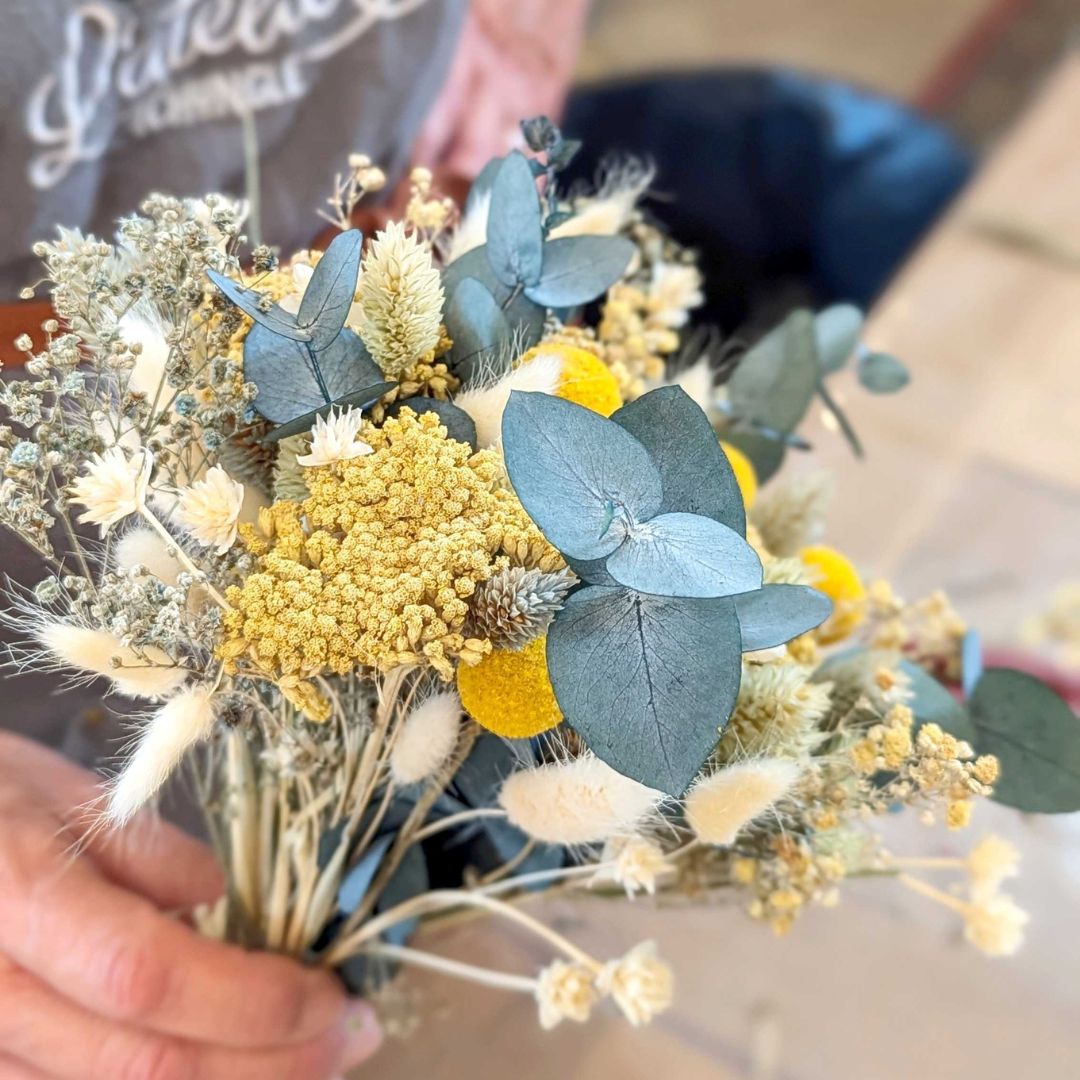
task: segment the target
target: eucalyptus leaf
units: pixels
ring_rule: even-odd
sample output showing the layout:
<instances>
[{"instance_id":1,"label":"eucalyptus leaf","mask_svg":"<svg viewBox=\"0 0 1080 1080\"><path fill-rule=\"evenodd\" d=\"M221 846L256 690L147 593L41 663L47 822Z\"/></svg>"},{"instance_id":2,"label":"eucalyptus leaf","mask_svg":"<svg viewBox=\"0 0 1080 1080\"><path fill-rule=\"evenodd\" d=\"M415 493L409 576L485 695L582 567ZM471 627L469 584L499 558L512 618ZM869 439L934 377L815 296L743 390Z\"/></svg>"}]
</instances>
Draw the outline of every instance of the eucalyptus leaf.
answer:
<instances>
[{"instance_id":1,"label":"eucalyptus leaf","mask_svg":"<svg viewBox=\"0 0 1080 1080\"><path fill-rule=\"evenodd\" d=\"M855 350L864 322L863 312L852 304L836 304L815 315L815 330L819 360L823 372L832 373L842 368Z\"/></svg>"},{"instance_id":2,"label":"eucalyptus leaf","mask_svg":"<svg viewBox=\"0 0 1080 1080\"><path fill-rule=\"evenodd\" d=\"M762 565L755 551L740 534L713 519L693 514L674 512L657 516L633 527L623 544L607 560L607 570L617 582L640 592L671 597L714 598L749 592L762 586Z\"/></svg>"},{"instance_id":3,"label":"eucalyptus leaf","mask_svg":"<svg viewBox=\"0 0 1080 1080\"><path fill-rule=\"evenodd\" d=\"M730 599L679 599L642 595L629 589L590 587L571 594L549 630L547 645L548 671L563 715L595 754L622 774L676 797L683 794L713 749L736 701L741 677L741 640L734 602Z\"/></svg>"},{"instance_id":4,"label":"eucalyptus leaf","mask_svg":"<svg viewBox=\"0 0 1080 1080\"><path fill-rule=\"evenodd\" d=\"M539 281L526 287L524 293L533 302L544 307L557 308L570 307L590 302L603 294L621 278L636 250L635 246L629 239L619 236L572 236L549 241L543 247L543 269Z\"/></svg>"},{"instance_id":5,"label":"eucalyptus leaf","mask_svg":"<svg viewBox=\"0 0 1080 1080\"><path fill-rule=\"evenodd\" d=\"M663 497L660 477L644 447L619 425L582 406L548 394L513 391L502 418L503 449L510 481L528 514L555 547L578 559L597 559L609 554L619 546L632 522L644 521L655 515Z\"/></svg>"},{"instance_id":6,"label":"eucalyptus leaf","mask_svg":"<svg viewBox=\"0 0 1080 1080\"><path fill-rule=\"evenodd\" d=\"M798 310L791 313L781 325L768 333L742 357L727 383L730 406L734 415L772 433L783 435L793 430L803 418L817 389L820 370L814 317L808 311Z\"/></svg>"},{"instance_id":7,"label":"eucalyptus leaf","mask_svg":"<svg viewBox=\"0 0 1080 1080\"><path fill-rule=\"evenodd\" d=\"M478 279L466 277L458 283L445 308L444 321L453 344L448 363L463 378L474 372L476 365L488 359L510 340L512 335L508 321L489 290Z\"/></svg>"},{"instance_id":8,"label":"eucalyptus leaf","mask_svg":"<svg viewBox=\"0 0 1080 1080\"><path fill-rule=\"evenodd\" d=\"M744 536L746 531L745 507L733 470L705 413L679 386L665 386L649 392L618 409L611 418L637 439L647 450L661 478L663 491L660 513L681 512L702 515L715 520Z\"/></svg>"},{"instance_id":9,"label":"eucalyptus leaf","mask_svg":"<svg viewBox=\"0 0 1080 1080\"><path fill-rule=\"evenodd\" d=\"M351 330L341 329L327 348L316 352L308 345L285 338L257 323L248 333L244 346L244 377L258 387L258 394L253 403L260 415L274 423L286 423L364 387L384 380L384 376L368 352L360 337Z\"/></svg>"},{"instance_id":10,"label":"eucalyptus leaf","mask_svg":"<svg viewBox=\"0 0 1080 1080\"><path fill-rule=\"evenodd\" d=\"M743 652L747 652L779 646L821 625L833 611L832 601L822 593L808 586L789 584L766 584L760 589L735 596L734 601L740 625Z\"/></svg>"},{"instance_id":11,"label":"eucalyptus leaf","mask_svg":"<svg viewBox=\"0 0 1080 1080\"><path fill-rule=\"evenodd\" d=\"M744 453L752 463L759 483L764 484L778 472L786 455L787 445L785 441L755 431L729 428L720 432L720 437Z\"/></svg>"},{"instance_id":12,"label":"eucalyptus leaf","mask_svg":"<svg viewBox=\"0 0 1080 1080\"><path fill-rule=\"evenodd\" d=\"M295 341L307 342L312 339L309 331L298 326L293 316L275 304L271 304L266 311L262 307L266 302L266 297L255 289L245 288L231 278L217 271L208 269L207 274L211 281L232 303L249 316L259 325L285 338Z\"/></svg>"},{"instance_id":13,"label":"eucalyptus leaf","mask_svg":"<svg viewBox=\"0 0 1080 1080\"><path fill-rule=\"evenodd\" d=\"M857 370L860 383L871 392L883 394L894 393L904 388L911 381L910 373L903 363L891 355L880 352L866 352L858 358Z\"/></svg>"},{"instance_id":14,"label":"eucalyptus leaf","mask_svg":"<svg viewBox=\"0 0 1080 1080\"><path fill-rule=\"evenodd\" d=\"M395 382L379 382L345 395L308 413L301 415L288 423L277 426L262 439L263 443L272 443L297 434L310 430L318 417L326 417L332 409L344 411L350 408L363 410L372 405L384 395L399 385Z\"/></svg>"},{"instance_id":15,"label":"eucalyptus leaf","mask_svg":"<svg viewBox=\"0 0 1080 1080\"><path fill-rule=\"evenodd\" d=\"M1057 693L1033 676L1014 669L998 668L985 671L968 702L976 733L972 743L979 754L994 754L1000 762L1000 776L994 787L994 800L1022 811L1040 813L1068 813L1080 810L1080 720Z\"/></svg>"},{"instance_id":16,"label":"eucalyptus leaf","mask_svg":"<svg viewBox=\"0 0 1080 1080\"><path fill-rule=\"evenodd\" d=\"M359 230L354 229L338 234L329 245L314 269L301 301L296 318L297 327L309 333L312 346L317 350L325 349L337 337L343 326L354 298L360 265L363 236Z\"/></svg>"},{"instance_id":17,"label":"eucalyptus leaf","mask_svg":"<svg viewBox=\"0 0 1080 1080\"><path fill-rule=\"evenodd\" d=\"M583 581L589 584L597 585L618 586L617 582L606 569L607 557L589 560L577 559L564 553L563 557L570 569Z\"/></svg>"},{"instance_id":18,"label":"eucalyptus leaf","mask_svg":"<svg viewBox=\"0 0 1080 1080\"><path fill-rule=\"evenodd\" d=\"M984 668L983 653L980 633L972 627L966 631L961 643L961 676L962 692L965 700L969 699L982 676Z\"/></svg>"},{"instance_id":19,"label":"eucalyptus leaf","mask_svg":"<svg viewBox=\"0 0 1080 1080\"><path fill-rule=\"evenodd\" d=\"M477 450L477 436L475 423L466 411L451 402L433 398L413 397L395 401L386 410L386 416L396 416L402 408L408 407L419 416L426 412L431 412L438 416L441 424L446 427L448 438L469 445L473 450Z\"/></svg>"},{"instance_id":20,"label":"eucalyptus leaf","mask_svg":"<svg viewBox=\"0 0 1080 1080\"><path fill-rule=\"evenodd\" d=\"M388 834L373 842L361 858L345 875L339 888L337 900L339 909L347 915L353 913L363 900L384 856L394 839L393 834Z\"/></svg>"},{"instance_id":21,"label":"eucalyptus leaf","mask_svg":"<svg viewBox=\"0 0 1080 1080\"><path fill-rule=\"evenodd\" d=\"M499 156L488 161L479 173L470 188L465 203L464 211L466 216L473 210L480 199L489 195L504 159Z\"/></svg>"},{"instance_id":22,"label":"eucalyptus leaf","mask_svg":"<svg viewBox=\"0 0 1080 1080\"><path fill-rule=\"evenodd\" d=\"M376 904L376 913L381 914L429 890L429 879L426 860L421 845L413 845L406 852L400 864L382 891ZM420 924L416 917L393 924L383 932L382 937L391 944L404 945Z\"/></svg>"},{"instance_id":23,"label":"eucalyptus leaf","mask_svg":"<svg viewBox=\"0 0 1080 1080\"><path fill-rule=\"evenodd\" d=\"M502 162L493 184L487 226L487 257L494 273L505 286L534 285L540 280L544 259L540 198L529 162L519 151L512 151Z\"/></svg>"}]
</instances>

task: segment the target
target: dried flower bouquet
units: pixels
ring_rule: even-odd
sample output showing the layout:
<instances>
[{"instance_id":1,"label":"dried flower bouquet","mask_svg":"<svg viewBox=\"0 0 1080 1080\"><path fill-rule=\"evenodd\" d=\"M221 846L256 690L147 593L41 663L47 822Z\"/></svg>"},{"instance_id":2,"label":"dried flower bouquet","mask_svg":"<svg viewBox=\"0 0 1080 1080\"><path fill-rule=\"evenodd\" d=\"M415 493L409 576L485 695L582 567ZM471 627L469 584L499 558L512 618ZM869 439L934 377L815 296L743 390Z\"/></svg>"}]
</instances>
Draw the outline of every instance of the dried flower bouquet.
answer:
<instances>
[{"instance_id":1,"label":"dried flower bouquet","mask_svg":"<svg viewBox=\"0 0 1080 1080\"><path fill-rule=\"evenodd\" d=\"M220 197L194 202L152 195L109 244L68 231L40 245L55 310L40 351L24 336L29 379L4 383L0 397L13 426L0 429L0 519L40 554L48 570L33 592L13 596L6 617L27 634L16 661L104 679L114 692L147 705L103 802L103 824L128 822L187 758L230 886L218 906L195 914L204 932L334 968L356 993L372 992L402 963L535 995L542 1025L584 1020L603 997L639 1025L669 1005L672 975L648 943L613 961L594 958L515 902L544 884L625 896L663 891L701 901L737 890L751 915L784 934L807 904L833 904L845 876L886 875L957 910L975 946L997 955L1017 948L1026 916L1000 889L1018 858L1008 843L987 837L966 858L932 866L969 875L966 899L911 872L927 863L887 855L867 823L900 804L960 829L982 796L1044 813L1080 809L1075 718L1048 688L1015 671L982 671L978 643L940 594L909 606L881 582L866 587L841 553L821 544L829 478L797 473L774 480L815 398L859 447L825 380L851 360L870 392L898 391L909 377L899 361L859 346L861 315L848 305L795 314L748 350L684 332L703 294L696 262L637 208L650 174L635 164L614 169L591 194L569 192L559 180L576 147L543 118L523 125L532 155L515 152L485 168L460 212L417 170L406 216L367 241L347 224L355 203L384 179L358 154L330 200L340 232L323 252L300 252L285 265L265 246L245 251L241 208ZM537 975L481 969L410 945L418 926L465 908L512 921L550 944L553 962Z\"/></svg>"}]
</instances>

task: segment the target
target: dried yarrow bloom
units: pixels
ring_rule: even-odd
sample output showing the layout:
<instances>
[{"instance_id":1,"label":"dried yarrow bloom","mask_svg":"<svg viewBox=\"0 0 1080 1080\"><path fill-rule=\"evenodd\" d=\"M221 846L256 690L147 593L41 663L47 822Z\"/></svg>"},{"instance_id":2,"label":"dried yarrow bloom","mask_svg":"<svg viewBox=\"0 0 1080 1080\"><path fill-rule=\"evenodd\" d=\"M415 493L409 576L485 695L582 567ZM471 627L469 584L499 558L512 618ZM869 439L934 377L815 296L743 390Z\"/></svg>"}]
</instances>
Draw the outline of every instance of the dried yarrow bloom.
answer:
<instances>
[{"instance_id":1,"label":"dried yarrow bloom","mask_svg":"<svg viewBox=\"0 0 1080 1080\"><path fill-rule=\"evenodd\" d=\"M214 547L219 555L225 553L236 540L240 514L244 497L244 486L231 479L221 466L214 466L207 473L205 478L192 484L180 494L178 518L189 530L196 541L206 547Z\"/></svg>"},{"instance_id":2,"label":"dried yarrow bloom","mask_svg":"<svg viewBox=\"0 0 1080 1080\"><path fill-rule=\"evenodd\" d=\"M655 942L650 941L639 944L620 960L606 964L597 978L597 986L601 993L610 994L628 1021L635 1027L649 1023L655 1016L667 1010L673 1001L674 979L671 968L658 957Z\"/></svg>"},{"instance_id":3,"label":"dried yarrow bloom","mask_svg":"<svg viewBox=\"0 0 1080 1080\"><path fill-rule=\"evenodd\" d=\"M402 375L425 354L433 351L439 342L443 295L440 275L432 262L430 250L400 223L390 223L384 231L378 233L364 257L358 293L362 312L361 335L372 356L386 374L393 377Z\"/></svg>"},{"instance_id":4,"label":"dried yarrow bloom","mask_svg":"<svg viewBox=\"0 0 1080 1080\"><path fill-rule=\"evenodd\" d=\"M529 569L518 566L512 566L498 572L478 586L470 603L468 626L471 637L490 640L494 650L516 650L533 640L546 634L556 612L561 609L567 594L578 578L567 569L545 574L537 568Z\"/></svg>"},{"instance_id":5,"label":"dried yarrow bloom","mask_svg":"<svg viewBox=\"0 0 1080 1080\"><path fill-rule=\"evenodd\" d=\"M95 454L86 464L86 475L79 478L71 485L71 501L88 508L78 519L80 523L93 523L98 525L102 536L117 522L143 508L154 458L146 451L137 451L130 459L121 447L113 447L100 454Z\"/></svg>"}]
</instances>

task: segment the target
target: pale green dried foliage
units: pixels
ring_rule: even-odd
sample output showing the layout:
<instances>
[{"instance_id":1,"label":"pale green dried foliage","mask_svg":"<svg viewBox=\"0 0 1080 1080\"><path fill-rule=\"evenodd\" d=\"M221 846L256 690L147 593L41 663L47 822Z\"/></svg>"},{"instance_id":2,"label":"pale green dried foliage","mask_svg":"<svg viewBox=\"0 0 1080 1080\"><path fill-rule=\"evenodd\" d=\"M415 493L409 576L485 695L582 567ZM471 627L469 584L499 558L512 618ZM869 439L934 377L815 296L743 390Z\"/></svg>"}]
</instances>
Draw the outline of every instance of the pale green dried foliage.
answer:
<instances>
[{"instance_id":1,"label":"pale green dried foliage","mask_svg":"<svg viewBox=\"0 0 1080 1080\"><path fill-rule=\"evenodd\" d=\"M386 375L399 378L419 359L438 345L443 299L443 292L439 272L433 265L429 249L412 234L408 233L403 223L392 223L382 232L378 233L364 257L359 288L359 299L363 312L361 335L372 356Z\"/></svg>"},{"instance_id":2,"label":"pale green dried foliage","mask_svg":"<svg viewBox=\"0 0 1080 1080\"><path fill-rule=\"evenodd\" d=\"M306 455L310 449L310 439L307 432L280 440L278 444L278 452L273 471L273 496L275 500L284 500L300 502L307 498L309 493L306 484L304 467L298 463L298 457Z\"/></svg>"},{"instance_id":3,"label":"pale green dried foliage","mask_svg":"<svg viewBox=\"0 0 1080 1080\"><path fill-rule=\"evenodd\" d=\"M490 640L495 650L516 650L547 632L555 613L562 607L566 595L577 579L569 570L545 573L535 568L509 567L478 586L473 598L470 619L470 635Z\"/></svg>"},{"instance_id":4,"label":"pale green dried foliage","mask_svg":"<svg viewBox=\"0 0 1080 1080\"><path fill-rule=\"evenodd\" d=\"M827 470L788 477L766 487L758 497L749 513L750 522L758 529L769 552L779 557L797 556L802 548L818 542L824 534L826 512L834 494L835 482L833 474Z\"/></svg>"},{"instance_id":5,"label":"pale green dried foliage","mask_svg":"<svg viewBox=\"0 0 1080 1080\"><path fill-rule=\"evenodd\" d=\"M763 664L745 662L737 703L720 741L719 756L723 762L754 755L801 758L813 751L822 742L821 722L830 709L830 684L810 682L810 668L787 660Z\"/></svg>"}]
</instances>

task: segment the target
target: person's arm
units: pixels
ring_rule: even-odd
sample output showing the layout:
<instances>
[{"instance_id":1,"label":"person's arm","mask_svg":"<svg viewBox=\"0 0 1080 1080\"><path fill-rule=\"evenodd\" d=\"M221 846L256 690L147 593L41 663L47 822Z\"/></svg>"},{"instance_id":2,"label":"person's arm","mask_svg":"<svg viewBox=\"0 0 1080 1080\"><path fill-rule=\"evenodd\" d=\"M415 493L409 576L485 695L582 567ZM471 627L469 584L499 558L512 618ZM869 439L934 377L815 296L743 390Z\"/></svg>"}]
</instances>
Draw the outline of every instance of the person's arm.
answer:
<instances>
[{"instance_id":1,"label":"person's arm","mask_svg":"<svg viewBox=\"0 0 1080 1080\"><path fill-rule=\"evenodd\" d=\"M95 831L88 807L100 793L95 778L47 749L0 731L0 1048L1 1080L116 1080L121 1077L173 1080L324 1080L370 1056L380 1039L370 1006L348 1002L341 987L330 975L269 954L256 954L200 936L172 914L219 897L222 880L210 851L165 823L143 818L122 831Z\"/></svg>"},{"instance_id":2,"label":"person's arm","mask_svg":"<svg viewBox=\"0 0 1080 1080\"><path fill-rule=\"evenodd\" d=\"M454 175L474 177L492 157L503 155L521 140L519 121L542 113L557 119L567 98L590 0L471 0L454 62L437 103L429 115L413 156L417 163Z\"/></svg>"}]
</instances>

